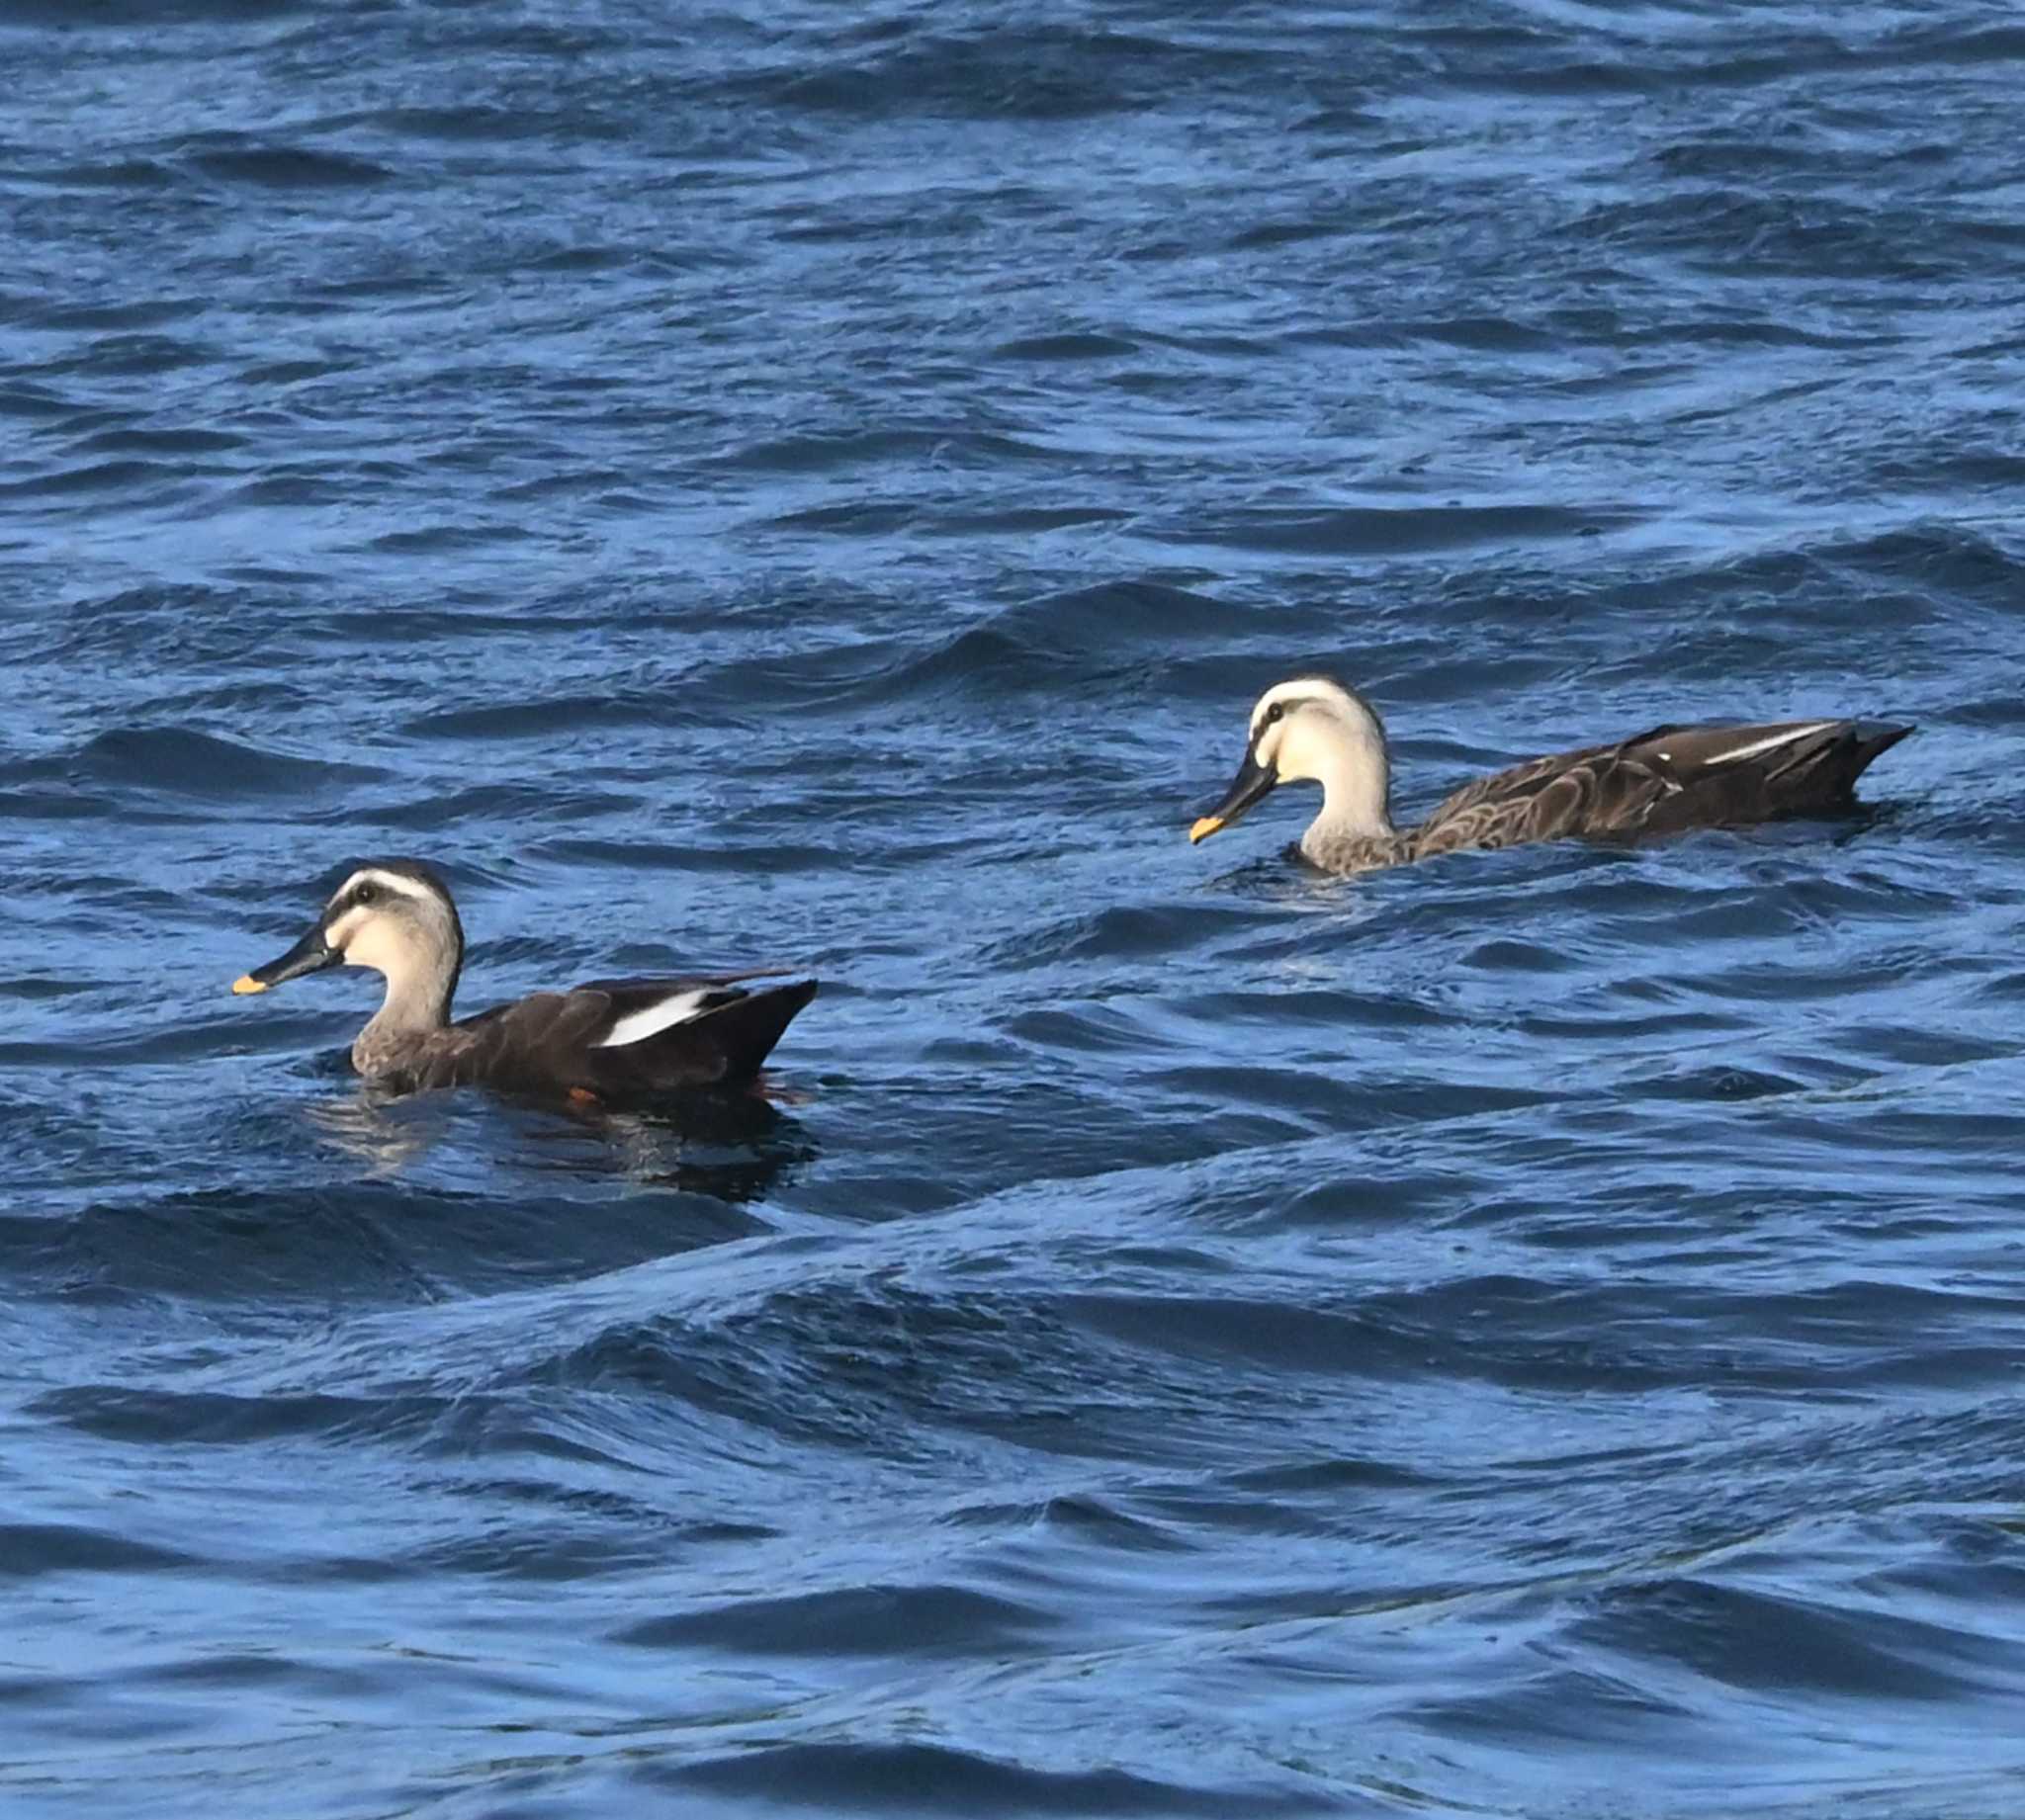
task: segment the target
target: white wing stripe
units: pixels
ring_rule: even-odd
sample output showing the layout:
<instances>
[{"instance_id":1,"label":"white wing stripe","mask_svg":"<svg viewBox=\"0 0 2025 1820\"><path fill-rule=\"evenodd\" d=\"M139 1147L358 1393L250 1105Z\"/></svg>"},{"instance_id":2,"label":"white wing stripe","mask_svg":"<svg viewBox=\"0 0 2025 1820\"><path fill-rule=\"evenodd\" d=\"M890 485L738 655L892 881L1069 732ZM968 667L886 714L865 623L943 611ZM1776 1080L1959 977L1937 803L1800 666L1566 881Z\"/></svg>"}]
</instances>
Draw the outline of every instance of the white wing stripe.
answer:
<instances>
[{"instance_id":1,"label":"white wing stripe","mask_svg":"<svg viewBox=\"0 0 2025 1820\"><path fill-rule=\"evenodd\" d=\"M693 989L675 993L654 1004L619 1019L595 1047L616 1047L627 1046L653 1036L679 1023L692 1020L704 1011L709 994L708 989Z\"/></svg>"},{"instance_id":2,"label":"white wing stripe","mask_svg":"<svg viewBox=\"0 0 2025 1820\"><path fill-rule=\"evenodd\" d=\"M1803 739L1833 726L1834 722L1822 722L1796 727L1751 743L1726 750L1711 758L1709 762L1713 765L1734 762Z\"/></svg>"}]
</instances>

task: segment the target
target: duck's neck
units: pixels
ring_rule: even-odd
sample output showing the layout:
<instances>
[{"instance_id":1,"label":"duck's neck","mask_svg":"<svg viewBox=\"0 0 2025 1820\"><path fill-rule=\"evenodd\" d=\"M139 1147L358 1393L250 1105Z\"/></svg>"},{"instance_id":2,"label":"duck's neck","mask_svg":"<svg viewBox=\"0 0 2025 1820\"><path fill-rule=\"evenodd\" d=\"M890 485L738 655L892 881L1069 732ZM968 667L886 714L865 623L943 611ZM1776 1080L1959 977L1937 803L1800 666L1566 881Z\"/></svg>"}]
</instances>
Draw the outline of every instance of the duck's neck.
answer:
<instances>
[{"instance_id":1,"label":"duck's neck","mask_svg":"<svg viewBox=\"0 0 2025 1820\"><path fill-rule=\"evenodd\" d=\"M1390 838L1395 832L1389 814L1389 765L1382 741L1359 733L1333 745L1317 775L1323 791L1323 805L1309 830L1308 838L1332 841Z\"/></svg>"},{"instance_id":2,"label":"duck's neck","mask_svg":"<svg viewBox=\"0 0 2025 1820\"><path fill-rule=\"evenodd\" d=\"M356 1072L370 1080L397 1073L425 1038L446 1027L456 977L455 972L403 970L388 973L385 1000L354 1042L350 1055Z\"/></svg>"},{"instance_id":3,"label":"duck's neck","mask_svg":"<svg viewBox=\"0 0 2025 1820\"><path fill-rule=\"evenodd\" d=\"M362 1031L354 1053L381 1053L391 1044L445 1028L456 984L456 972L441 967L408 966L394 967L385 973L386 991L382 1005Z\"/></svg>"}]
</instances>

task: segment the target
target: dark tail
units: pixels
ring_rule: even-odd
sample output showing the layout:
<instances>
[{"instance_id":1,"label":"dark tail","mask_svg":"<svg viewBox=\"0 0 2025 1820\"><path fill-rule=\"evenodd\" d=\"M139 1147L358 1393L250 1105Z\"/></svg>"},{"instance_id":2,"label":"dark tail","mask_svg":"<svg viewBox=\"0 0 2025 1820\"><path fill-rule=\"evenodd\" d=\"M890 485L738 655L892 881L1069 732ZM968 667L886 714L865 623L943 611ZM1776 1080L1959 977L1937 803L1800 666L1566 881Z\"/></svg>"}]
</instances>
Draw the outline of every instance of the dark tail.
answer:
<instances>
[{"instance_id":1,"label":"dark tail","mask_svg":"<svg viewBox=\"0 0 2025 1820\"><path fill-rule=\"evenodd\" d=\"M1841 812L1852 806L1857 779L1877 757L1915 731L1911 725L1869 721L1846 721L1832 724L1770 754L1768 766L1741 760L1722 782L1730 793L1725 820L1737 822Z\"/></svg>"},{"instance_id":2,"label":"dark tail","mask_svg":"<svg viewBox=\"0 0 2025 1820\"><path fill-rule=\"evenodd\" d=\"M1866 721L1849 724L1839 769L1844 791L1852 791L1858 778L1878 757L1916 731L1915 725Z\"/></svg>"},{"instance_id":3,"label":"dark tail","mask_svg":"<svg viewBox=\"0 0 2025 1820\"><path fill-rule=\"evenodd\" d=\"M815 997L820 986L816 980L747 993L687 1026L695 1038L709 1041L723 1059L723 1082L731 1085L748 1080L756 1074L794 1017Z\"/></svg>"}]
</instances>

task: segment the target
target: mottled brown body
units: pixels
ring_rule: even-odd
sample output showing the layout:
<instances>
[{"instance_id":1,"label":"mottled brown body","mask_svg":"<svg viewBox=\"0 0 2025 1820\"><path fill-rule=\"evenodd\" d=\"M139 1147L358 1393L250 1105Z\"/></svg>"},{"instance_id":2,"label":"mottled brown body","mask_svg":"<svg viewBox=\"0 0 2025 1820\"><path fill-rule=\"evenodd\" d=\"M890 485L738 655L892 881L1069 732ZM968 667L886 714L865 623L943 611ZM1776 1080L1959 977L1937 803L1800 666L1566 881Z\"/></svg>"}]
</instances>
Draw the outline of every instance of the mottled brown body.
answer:
<instances>
[{"instance_id":1,"label":"mottled brown body","mask_svg":"<svg viewBox=\"0 0 2025 1820\"><path fill-rule=\"evenodd\" d=\"M540 993L454 1023L449 1017L464 955L464 934L447 884L429 867L412 860L381 860L354 869L296 947L234 983L237 994L262 993L289 980L341 965L362 966L383 976L386 997L351 1048L353 1067L374 1085L398 1092L477 1083L513 1094L564 1097L579 1103L639 1102L681 1091L736 1086L750 1082L788 1024L818 992L814 980L754 987L745 982L779 977L771 973L598 981L562 992Z\"/></svg>"},{"instance_id":2,"label":"mottled brown body","mask_svg":"<svg viewBox=\"0 0 2025 1820\"><path fill-rule=\"evenodd\" d=\"M1191 827L1191 839L1205 838L1241 816L1283 781L1315 781L1324 787L1324 807L1299 843L1304 857L1331 873L1356 873L1472 848L1488 849L1562 837L1629 837L1838 812L1851 805L1856 780L1875 758L1914 730L1898 723L1841 720L1749 725L1666 725L1622 740L1536 758L1465 786L1445 799L1417 825L1399 829L1390 820L1390 755L1377 715L1362 697L1327 677L1301 677L1275 686L1255 708L1245 759L1222 804Z\"/></svg>"}]
</instances>

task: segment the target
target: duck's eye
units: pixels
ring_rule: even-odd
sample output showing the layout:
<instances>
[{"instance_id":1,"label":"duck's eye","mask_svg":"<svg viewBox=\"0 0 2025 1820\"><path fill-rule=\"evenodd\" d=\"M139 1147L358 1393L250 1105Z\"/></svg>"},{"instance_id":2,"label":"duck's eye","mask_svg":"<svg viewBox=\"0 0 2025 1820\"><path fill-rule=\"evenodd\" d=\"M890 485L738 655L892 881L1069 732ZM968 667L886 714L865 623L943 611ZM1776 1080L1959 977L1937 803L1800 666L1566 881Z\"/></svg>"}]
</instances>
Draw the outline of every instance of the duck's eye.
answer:
<instances>
[{"instance_id":1,"label":"duck's eye","mask_svg":"<svg viewBox=\"0 0 2025 1820\"><path fill-rule=\"evenodd\" d=\"M362 884L356 888L354 895L355 902L362 906L370 905L376 902L381 895L379 886L369 882Z\"/></svg>"},{"instance_id":2,"label":"duck's eye","mask_svg":"<svg viewBox=\"0 0 2025 1820\"><path fill-rule=\"evenodd\" d=\"M1284 710L1282 704L1276 702L1270 706L1266 716L1267 724L1278 723L1283 717Z\"/></svg>"}]
</instances>

